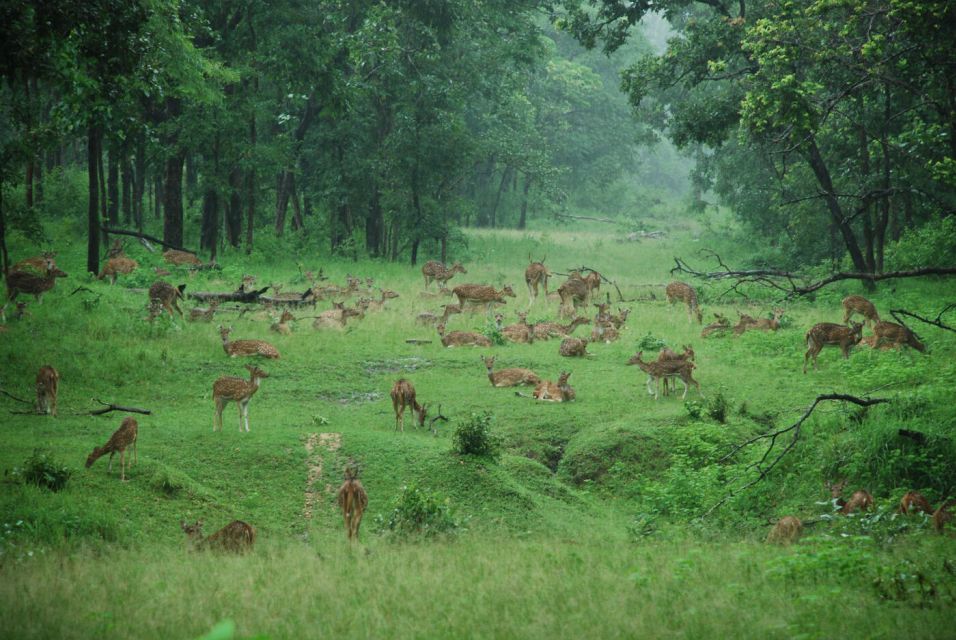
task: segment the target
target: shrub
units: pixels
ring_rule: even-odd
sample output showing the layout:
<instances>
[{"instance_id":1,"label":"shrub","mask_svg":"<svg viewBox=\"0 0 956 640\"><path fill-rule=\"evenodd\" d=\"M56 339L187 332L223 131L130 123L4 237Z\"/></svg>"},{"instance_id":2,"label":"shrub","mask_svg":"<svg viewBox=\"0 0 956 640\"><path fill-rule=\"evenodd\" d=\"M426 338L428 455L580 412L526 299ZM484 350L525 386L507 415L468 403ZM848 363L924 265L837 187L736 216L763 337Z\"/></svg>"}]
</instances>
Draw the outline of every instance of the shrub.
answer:
<instances>
[{"instance_id":1,"label":"shrub","mask_svg":"<svg viewBox=\"0 0 956 640\"><path fill-rule=\"evenodd\" d=\"M71 470L66 466L53 458L52 454L37 449L24 463L23 467L14 469L12 475L23 482L46 488L55 492L64 488L72 474Z\"/></svg>"},{"instance_id":2,"label":"shrub","mask_svg":"<svg viewBox=\"0 0 956 640\"><path fill-rule=\"evenodd\" d=\"M726 421L727 415L730 408L730 403L721 390L706 401L706 412L709 417L723 425Z\"/></svg>"},{"instance_id":3,"label":"shrub","mask_svg":"<svg viewBox=\"0 0 956 640\"><path fill-rule=\"evenodd\" d=\"M492 415L486 412L482 413L473 413L468 421L460 422L456 429L453 438L453 451L459 454L486 457L494 459L498 456L501 444L500 438L491 432Z\"/></svg>"},{"instance_id":4,"label":"shrub","mask_svg":"<svg viewBox=\"0 0 956 640\"><path fill-rule=\"evenodd\" d=\"M375 525L377 531L401 537L417 536L430 537L442 534L454 534L460 525L452 515L447 499L413 485L403 487L402 492L391 506L389 512L385 515L380 514L376 516Z\"/></svg>"},{"instance_id":5,"label":"shrub","mask_svg":"<svg viewBox=\"0 0 956 640\"><path fill-rule=\"evenodd\" d=\"M650 332L638 341L637 345L637 349L641 351L658 351L666 346L666 342L662 339L655 337Z\"/></svg>"},{"instance_id":6,"label":"shrub","mask_svg":"<svg viewBox=\"0 0 956 640\"><path fill-rule=\"evenodd\" d=\"M700 401L692 400L688 400L684 402L684 407L689 417L694 420L698 420L702 417L704 408Z\"/></svg>"},{"instance_id":7,"label":"shrub","mask_svg":"<svg viewBox=\"0 0 956 640\"><path fill-rule=\"evenodd\" d=\"M506 344L506 340L500 329L496 325L492 320L488 324L482 333L491 340L492 344L500 346Z\"/></svg>"}]
</instances>

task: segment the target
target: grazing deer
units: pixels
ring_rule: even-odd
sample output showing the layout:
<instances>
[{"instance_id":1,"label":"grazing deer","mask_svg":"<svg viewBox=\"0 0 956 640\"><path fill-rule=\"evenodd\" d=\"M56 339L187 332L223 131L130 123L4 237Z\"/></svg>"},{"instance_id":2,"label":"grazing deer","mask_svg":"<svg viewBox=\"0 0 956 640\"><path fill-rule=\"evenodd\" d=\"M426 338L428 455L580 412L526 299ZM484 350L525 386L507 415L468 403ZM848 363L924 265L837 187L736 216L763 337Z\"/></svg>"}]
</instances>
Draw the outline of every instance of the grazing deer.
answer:
<instances>
[{"instance_id":1,"label":"grazing deer","mask_svg":"<svg viewBox=\"0 0 956 640\"><path fill-rule=\"evenodd\" d=\"M754 319L741 313L741 321L734 327L734 335L739 336L749 330L772 331L776 332L780 326L780 320L786 312L782 309L776 307L773 311L773 315L772 319L762 318Z\"/></svg>"},{"instance_id":2,"label":"grazing deer","mask_svg":"<svg viewBox=\"0 0 956 640\"><path fill-rule=\"evenodd\" d=\"M213 397L215 404L215 410L213 431L222 431L222 411L229 401L236 401L238 406L240 419L239 430L243 430L243 420L245 424L245 431L249 433L248 405L253 395L258 391L262 379L269 377L267 373L252 365L244 365L250 374L250 380L246 381L238 377L224 376L216 380L213 385Z\"/></svg>"},{"instance_id":3,"label":"grazing deer","mask_svg":"<svg viewBox=\"0 0 956 640\"><path fill-rule=\"evenodd\" d=\"M501 290L497 290L493 287L486 285L466 284L455 287L452 291L458 299L463 311L467 302L475 306L480 305L486 305L486 311L490 313L492 306L496 303L506 304L505 297L516 297L511 287L506 285Z\"/></svg>"},{"instance_id":4,"label":"grazing deer","mask_svg":"<svg viewBox=\"0 0 956 640\"><path fill-rule=\"evenodd\" d=\"M439 289L443 289L447 288L447 282L457 273L468 274L460 262L455 262L451 268L447 268L442 262L436 261L428 261L423 265L421 270L425 281L425 288L427 289L432 279L438 283Z\"/></svg>"},{"instance_id":5,"label":"grazing deer","mask_svg":"<svg viewBox=\"0 0 956 640\"><path fill-rule=\"evenodd\" d=\"M684 387L682 399L685 399L690 385L694 385L701 396L702 394L699 382L693 379L692 373L695 366L692 362L685 360L669 360L661 362L647 362L642 360L643 352L637 352L626 364L631 365L636 365L649 376L646 384L649 395L653 395L656 401L659 396L659 381L666 378L680 379ZM652 391L651 385L653 382L655 386Z\"/></svg>"},{"instance_id":6,"label":"grazing deer","mask_svg":"<svg viewBox=\"0 0 956 640\"><path fill-rule=\"evenodd\" d=\"M541 322L537 323L533 326L534 340L546 340L552 337L570 337L573 332L578 326L591 323L589 319L582 317L576 317L568 324L564 325L553 322Z\"/></svg>"},{"instance_id":7,"label":"grazing deer","mask_svg":"<svg viewBox=\"0 0 956 640\"><path fill-rule=\"evenodd\" d=\"M443 305L443 312L441 316L435 314L430 312L424 312L419 314L416 318L417 323L425 326L434 325L439 323L443 324L447 324L448 318L453 314L461 314L461 309L460 305L450 304Z\"/></svg>"},{"instance_id":8,"label":"grazing deer","mask_svg":"<svg viewBox=\"0 0 956 640\"><path fill-rule=\"evenodd\" d=\"M9 269L12 272L32 272L42 275L46 273L51 266L55 269L55 258L57 254L54 252L43 252L41 255L27 258L16 263Z\"/></svg>"},{"instance_id":9,"label":"grazing deer","mask_svg":"<svg viewBox=\"0 0 956 640\"><path fill-rule=\"evenodd\" d=\"M786 516L777 521L767 538L767 543L775 543L787 545L797 542L802 534L803 524L798 517L791 516Z\"/></svg>"},{"instance_id":10,"label":"grazing deer","mask_svg":"<svg viewBox=\"0 0 956 640\"><path fill-rule=\"evenodd\" d=\"M487 336L475 332L457 331L446 333L444 322L436 327L442 343L444 347L467 346L479 346L488 347L492 346L492 342Z\"/></svg>"},{"instance_id":11,"label":"grazing deer","mask_svg":"<svg viewBox=\"0 0 956 640\"><path fill-rule=\"evenodd\" d=\"M418 403L416 399L416 392L413 384L405 378L401 378L395 382L390 392L396 419L396 429L404 433L404 412L406 407L410 407L416 415L419 427L424 427L425 420L427 413L427 405Z\"/></svg>"},{"instance_id":12,"label":"grazing deer","mask_svg":"<svg viewBox=\"0 0 956 640\"><path fill-rule=\"evenodd\" d=\"M695 353L691 345L683 345L683 353L678 353L667 347L662 348L658 355L657 362L682 361L693 362L695 359ZM669 389L668 380L666 377L662 379L663 393L664 396L669 395Z\"/></svg>"},{"instance_id":13,"label":"grazing deer","mask_svg":"<svg viewBox=\"0 0 956 640\"><path fill-rule=\"evenodd\" d=\"M337 491L337 503L342 511L347 537L350 541L358 539L359 529L364 512L368 504L367 494L362 484L358 479L358 469L350 465L345 468L344 475L344 481Z\"/></svg>"},{"instance_id":14,"label":"grazing deer","mask_svg":"<svg viewBox=\"0 0 956 640\"><path fill-rule=\"evenodd\" d=\"M211 322L219 305L219 301L217 300L210 301L209 308L192 308L190 311L190 321L195 322Z\"/></svg>"},{"instance_id":15,"label":"grazing deer","mask_svg":"<svg viewBox=\"0 0 956 640\"><path fill-rule=\"evenodd\" d=\"M35 379L36 393L36 398L35 409L37 414L47 414L57 417L57 405L58 383L61 376L56 369L50 365L45 365L40 367Z\"/></svg>"},{"instance_id":16,"label":"grazing deer","mask_svg":"<svg viewBox=\"0 0 956 640\"><path fill-rule=\"evenodd\" d=\"M873 508L874 504L874 500L871 494L864 490L857 490L851 496L849 501L844 500L841 496L843 490L848 482L844 479L835 484L829 483L826 485L830 492L835 505L839 508L838 512L843 515L848 515L855 511L867 511Z\"/></svg>"},{"instance_id":17,"label":"grazing deer","mask_svg":"<svg viewBox=\"0 0 956 640\"><path fill-rule=\"evenodd\" d=\"M42 303L42 295L53 288L58 277L68 277L66 273L56 267L51 260L48 260L43 275L37 275L33 273L22 271L10 271L6 276L7 294L8 300L13 301L20 293L33 294L38 303Z\"/></svg>"},{"instance_id":18,"label":"grazing deer","mask_svg":"<svg viewBox=\"0 0 956 640\"><path fill-rule=\"evenodd\" d=\"M281 334L282 335L291 335L292 331L289 323L294 321L295 319L294 315L286 309L282 313L278 321L273 323L270 327L270 330Z\"/></svg>"},{"instance_id":19,"label":"grazing deer","mask_svg":"<svg viewBox=\"0 0 956 640\"><path fill-rule=\"evenodd\" d=\"M544 264L546 257L537 262L532 261L530 253L528 258L530 263L525 272L525 279L529 294L529 308L533 305L538 295L538 290L539 284L543 286L545 296L548 296L548 280L551 274Z\"/></svg>"},{"instance_id":20,"label":"grazing deer","mask_svg":"<svg viewBox=\"0 0 956 640\"><path fill-rule=\"evenodd\" d=\"M844 312L843 324L847 324L855 313L863 316L866 326L880 322L880 317L874 304L862 296L856 295L852 295L845 297L842 301Z\"/></svg>"},{"instance_id":21,"label":"grazing deer","mask_svg":"<svg viewBox=\"0 0 956 640\"><path fill-rule=\"evenodd\" d=\"M495 361L495 356L488 357L484 356L480 357L486 366L488 378L493 387L508 387L522 385L536 385L540 383L541 379L532 370L523 368L512 368L502 369L496 372L493 369Z\"/></svg>"},{"instance_id":22,"label":"grazing deer","mask_svg":"<svg viewBox=\"0 0 956 640\"><path fill-rule=\"evenodd\" d=\"M177 266L186 265L193 265L197 266L203 264L195 254L189 252L172 249L169 249L163 252L163 257L166 262Z\"/></svg>"},{"instance_id":23,"label":"grazing deer","mask_svg":"<svg viewBox=\"0 0 956 640\"><path fill-rule=\"evenodd\" d=\"M571 372L561 372L557 383L546 380L540 381L535 388L532 397L537 400L541 401L556 402L569 402L575 400L576 396L575 390L570 386L568 382Z\"/></svg>"},{"instance_id":24,"label":"grazing deer","mask_svg":"<svg viewBox=\"0 0 956 640\"><path fill-rule=\"evenodd\" d=\"M938 533L942 534L946 523L952 521L954 517L950 510L952 507L956 507L956 500L944 500L938 509L933 514L933 520L934 528Z\"/></svg>"},{"instance_id":25,"label":"grazing deer","mask_svg":"<svg viewBox=\"0 0 956 640\"><path fill-rule=\"evenodd\" d=\"M911 511L916 512L921 512L930 515L934 512L927 499L920 493L911 491L906 493L902 498L900 503L899 512L904 515L909 515Z\"/></svg>"},{"instance_id":26,"label":"grazing deer","mask_svg":"<svg viewBox=\"0 0 956 640\"><path fill-rule=\"evenodd\" d=\"M233 328L220 326L219 329L222 340L223 348L228 357L245 356L261 356L272 359L279 359L280 355L277 349L272 345L267 342L260 340L240 340L230 341L228 337Z\"/></svg>"},{"instance_id":27,"label":"grazing deer","mask_svg":"<svg viewBox=\"0 0 956 640\"><path fill-rule=\"evenodd\" d=\"M718 313L714 313L715 321L703 328L701 332L701 337L705 338L715 333L725 331L731 328L730 320Z\"/></svg>"},{"instance_id":28,"label":"grazing deer","mask_svg":"<svg viewBox=\"0 0 956 640\"><path fill-rule=\"evenodd\" d=\"M524 344L533 342L534 336L533 331L533 327L527 323L527 312L518 312L517 315L519 320L517 323L502 327L500 330L503 336L511 342Z\"/></svg>"},{"instance_id":29,"label":"grazing deer","mask_svg":"<svg viewBox=\"0 0 956 640\"><path fill-rule=\"evenodd\" d=\"M170 317L174 315L173 310L175 309L184 320L184 315L182 309L178 306L178 301L184 298L184 291L187 285L181 284L177 288L164 281L160 280L151 285L148 295L150 302L156 302L169 313Z\"/></svg>"},{"instance_id":30,"label":"grazing deer","mask_svg":"<svg viewBox=\"0 0 956 640\"><path fill-rule=\"evenodd\" d=\"M570 317L576 314L579 307L585 307L588 303L591 293L591 288L586 280L579 276L572 276L558 288L558 294L560 299L559 314L562 317Z\"/></svg>"},{"instance_id":31,"label":"grazing deer","mask_svg":"<svg viewBox=\"0 0 956 640\"><path fill-rule=\"evenodd\" d=\"M698 298L696 290L692 287L682 282L672 282L667 285L665 292L668 303L683 302L687 305L688 317L692 323L695 317L699 325L702 324L702 314L698 304Z\"/></svg>"},{"instance_id":32,"label":"grazing deer","mask_svg":"<svg viewBox=\"0 0 956 640\"><path fill-rule=\"evenodd\" d=\"M381 298L378 300L371 300L368 306L368 310L372 312L382 311L385 307L386 301L390 299L394 299L400 297L399 294L392 290L388 289L381 289Z\"/></svg>"},{"instance_id":33,"label":"grazing deer","mask_svg":"<svg viewBox=\"0 0 956 640\"><path fill-rule=\"evenodd\" d=\"M909 346L921 352L925 353L925 346L911 330L902 325L885 321L876 321L873 327L875 339L874 347L878 347L883 344L889 343L892 347L899 347L905 345Z\"/></svg>"},{"instance_id":34,"label":"grazing deer","mask_svg":"<svg viewBox=\"0 0 956 640\"><path fill-rule=\"evenodd\" d=\"M803 372L806 373L808 359L813 358L813 369L817 369L817 357L823 348L828 345L839 346L843 355L844 359L848 359L850 349L862 340L862 330L863 326L861 323L851 322L849 327L833 323L819 323L815 325L807 332L805 337L808 348L805 357Z\"/></svg>"},{"instance_id":35,"label":"grazing deer","mask_svg":"<svg viewBox=\"0 0 956 640\"><path fill-rule=\"evenodd\" d=\"M562 340L562 341L559 347L559 355L566 357L585 357L591 355L587 350L588 340L569 337Z\"/></svg>"},{"instance_id":36,"label":"grazing deer","mask_svg":"<svg viewBox=\"0 0 956 640\"><path fill-rule=\"evenodd\" d=\"M186 534L189 541L196 550L208 549L242 554L253 549L257 533L255 528L251 525L242 521L236 520L230 523L215 533L205 538L202 533L203 520L199 519L192 525L188 525L181 520L181 529Z\"/></svg>"},{"instance_id":37,"label":"grazing deer","mask_svg":"<svg viewBox=\"0 0 956 640\"><path fill-rule=\"evenodd\" d=\"M110 454L108 472L111 473L114 453L120 452L121 481L125 482L126 458L125 452L128 447L132 447L133 459L130 466L138 460L137 448L138 424L134 418L127 416L122 422L120 426L102 447L95 447L86 460L86 468L90 468L96 460L108 453Z\"/></svg>"}]
</instances>

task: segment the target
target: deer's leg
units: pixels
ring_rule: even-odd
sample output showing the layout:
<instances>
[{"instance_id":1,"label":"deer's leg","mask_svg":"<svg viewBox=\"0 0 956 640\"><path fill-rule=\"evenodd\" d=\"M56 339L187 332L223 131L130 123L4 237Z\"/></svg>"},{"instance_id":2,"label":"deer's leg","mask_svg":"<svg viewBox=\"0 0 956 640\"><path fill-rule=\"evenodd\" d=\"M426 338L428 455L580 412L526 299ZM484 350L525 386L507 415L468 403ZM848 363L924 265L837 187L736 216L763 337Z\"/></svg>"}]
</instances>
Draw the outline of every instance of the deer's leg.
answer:
<instances>
[{"instance_id":1,"label":"deer's leg","mask_svg":"<svg viewBox=\"0 0 956 640\"><path fill-rule=\"evenodd\" d=\"M114 451L110 453L110 455L108 467L108 473L111 473L112 469L112 463L114 454L115 456L115 451Z\"/></svg>"},{"instance_id":2,"label":"deer's leg","mask_svg":"<svg viewBox=\"0 0 956 640\"><path fill-rule=\"evenodd\" d=\"M216 408L215 406L214 423L213 428L214 432L222 429L222 412L224 408L225 402L220 398L216 396L215 401Z\"/></svg>"},{"instance_id":3,"label":"deer's leg","mask_svg":"<svg viewBox=\"0 0 956 640\"><path fill-rule=\"evenodd\" d=\"M137 442L138 438L132 442L133 449L134 463L138 462L138 451Z\"/></svg>"},{"instance_id":4,"label":"deer's leg","mask_svg":"<svg viewBox=\"0 0 956 640\"><path fill-rule=\"evenodd\" d=\"M682 399L686 399L689 387L686 381L682 378L677 378L674 380L679 380L683 386L684 390L682 395Z\"/></svg>"},{"instance_id":5,"label":"deer's leg","mask_svg":"<svg viewBox=\"0 0 956 640\"><path fill-rule=\"evenodd\" d=\"M121 481L126 482L125 478L126 458L125 452L125 448L120 451L120 455L121 477Z\"/></svg>"}]
</instances>

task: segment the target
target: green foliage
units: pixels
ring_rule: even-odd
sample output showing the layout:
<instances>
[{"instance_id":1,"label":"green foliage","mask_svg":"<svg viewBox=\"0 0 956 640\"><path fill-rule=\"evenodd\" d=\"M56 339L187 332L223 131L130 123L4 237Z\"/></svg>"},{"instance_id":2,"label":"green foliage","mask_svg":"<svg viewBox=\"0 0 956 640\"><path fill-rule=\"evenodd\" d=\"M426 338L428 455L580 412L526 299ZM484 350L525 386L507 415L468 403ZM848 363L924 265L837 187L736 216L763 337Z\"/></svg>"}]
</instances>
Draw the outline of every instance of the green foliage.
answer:
<instances>
[{"instance_id":1,"label":"green foliage","mask_svg":"<svg viewBox=\"0 0 956 640\"><path fill-rule=\"evenodd\" d=\"M72 470L64 464L56 459L51 452L39 449L35 449L32 455L25 460L22 467L16 467L9 473L13 478L21 482L30 484L56 492L63 489L72 475Z\"/></svg>"},{"instance_id":2,"label":"green foliage","mask_svg":"<svg viewBox=\"0 0 956 640\"><path fill-rule=\"evenodd\" d=\"M948 216L936 220L932 220L920 228L909 230L894 244L889 247L886 259L890 269L910 269L928 266L949 265L956 264L956 217Z\"/></svg>"},{"instance_id":3,"label":"green foliage","mask_svg":"<svg viewBox=\"0 0 956 640\"><path fill-rule=\"evenodd\" d=\"M719 391L706 399L705 405L705 409L708 416L719 423L724 424L727 419L727 415L730 408L730 403L721 389Z\"/></svg>"},{"instance_id":4,"label":"green foliage","mask_svg":"<svg viewBox=\"0 0 956 640\"><path fill-rule=\"evenodd\" d=\"M419 537L429 538L437 536L455 534L461 525L453 516L448 500L438 494L414 485L403 486L399 496L393 500L386 514L378 514L375 519L375 526L378 531L400 539Z\"/></svg>"},{"instance_id":5,"label":"green foliage","mask_svg":"<svg viewBox=\"0 0 956 640\"><path fill-rule=\"evenodd\" d=\"M493 345L503 345L507 343L507 341L503 334L493 321L489 321L486 325L482 333L491 341Z\"/></svg>"},{"instance_id":6,"label":"green foliage","mask_svg":"<svg viewBox=\"0 0 956 640\"><path fill-rule=\"evenodd\" d=\"M637 344L637 349L641 351L658 351L667 346L666 342L662 339L655 336L649 332L639 340Z\"/></svg>"},{"instance_id":7,"label":"green foliage","mask_svg":"<svg viewBox=\"0 0 956 640\"><path fill-rule=\"evenodd\" d=\"M493 419L492 415L486 411L479 413L473 413L469 419L460 421L454 431L452 451L461 455L470 455L492 459L496 459L500 455L501 443L501 437L492 432L491 426Z\"/></svg>"}]
</instances>

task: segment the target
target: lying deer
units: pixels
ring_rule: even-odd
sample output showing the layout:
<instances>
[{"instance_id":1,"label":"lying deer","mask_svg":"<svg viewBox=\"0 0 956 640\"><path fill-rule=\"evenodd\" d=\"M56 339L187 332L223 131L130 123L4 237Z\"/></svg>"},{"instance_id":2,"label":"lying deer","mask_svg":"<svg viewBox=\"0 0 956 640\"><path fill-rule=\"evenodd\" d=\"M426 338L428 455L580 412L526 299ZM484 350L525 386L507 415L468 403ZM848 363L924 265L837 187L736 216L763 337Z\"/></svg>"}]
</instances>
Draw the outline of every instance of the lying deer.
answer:
<instances>
[{"instance_id":1,"label":"lying deer","mask_svg":"<svg viewBox=\"0 0 956 640\"><path fill-rule=\"evenodd\" d=\"M548 296L548 279L551 275L544 263L546 256L537 262L532 261L530 252L528 258L530 263L525 272L525 279L529 294L529 308L533 305L538 295L538 290L539 284L543 286L545 296Z\"/></svg>"},{"instance_id":2,"label":"lying deer","mask_svg":"<svg viewBox=\"0 0 956 640\"><path fill-rule=\"evenodd\" d=\"M437 330L442 343L444 347L467 346L479 346L488 347L492 346L492 342L487 336L475 332L459 331L454 331L446 333L444 323L437 325Z\"/></svg>"},{"instance_id":3,"label":"lying deer","mask_svg":"<svg viewBox=\"0 0 956 640\"><path fill-rule=\"evenodd\" d=\"M432 280L436 281L441 289L447 288L447 282L457 273L468 274L460 262L455 262L449 269L440 261L428 261L422 267L422 272L425 282L426 290Z\"/></svg>"},{"instance_id":4,"label":"lying deer","mask_svg":"<svg viewBox=\"0 0 956 640\"><path fill-rule=\"evenodd\" d=\"M680 282L672 282L667 285L665 292L668 303L682 302L687 305L688 317L691 323L695 317L699 325L702 323L702 314L698 304L698 297L695 289L687 284Z\"/></svg>"},{"instance_id":5,"label":"lying deer","mask_svg":"<svg viewBox=\"0 0 956 640\"><path fill-rule=\"evenodd\" d=\"M7 292L8 300L13 301L20 293L33 294L38 303L42 303L42 295L53 288L56 282L56 278L67 277L66 273L56 267L50 259L42 276L30 272L10 271L6 276Z\"/></svg>"},{"instance_id":6,"label":"lying deer","mask_svg":"<svg viewBox=\"0 0 956 640\"><path fill-rule=\"evenodd\" d=\"M802 534L803 524L799 518L792 516L786 516L777 521L767 538L767 543L777 543L787 545L797 542Z\"/></svg>"},{"instance_id":7,"label":"lying deer","mask_svg":"<svg viewBox=\"0 0 956 640\"><path fill-rule=\"evenodd\" d=\"M807 332L805 337L808 348L805 357L803 372L806 373L808 359L813 358L813 368L817 370L817 357L824 346L830 345L839 346L843 355L844 359L848 359L850 349L861 341L863 324L852 322L850 327L832 323L819 323L815 325Z\"/></svg>"},{"instance_id":8,"label":"lying deer","mask_svg":"<svg viewBox=\"0 0 956 640\"><path fill-rule=\"evenodd\" d=\"M921 352L925 353L925 346L911 330L902 325L885 321L876 321L873 328L875 339L874 348L877 348L885 344L889 344L893 347L909 346Z\"/></svg>"},{"instance_id":9,"label":"lying deer","mask_svg":"<svg viewBox=\"0 0 956 640\"><path fill-rule=\"evenodd\" d=\"M685 388L681 399L685 399L690 385L695 385L699 394L702 396L700 385L691 375L695 365L691 362L684 360L670 360L662 362L646 362L642 360L643 352L638 352L626 364L631 365L636 365L648 375L647 388L649 395L653 395L656 401L659 397L659 381L666 378L679 379ZM652 382L655 386L652 390L651 386Z\"/></svg>"},{"instance_id":10,"label":"lying deer","mask_svg":"<svg viewBox=\"0 0 956 640\"><path fill-rule=\"evenodd\" d=\"M86 460L86 468L90 468L96 460L108 453L110 454L108 472L111 473L113 456L117 451L120 455L121 475L121 481L125 482L126 458L125 450L131 446L134 460L129 465L136 462L138 457L136 444L138 435L138 424L134 418L127 416L122 422L120 427L112 434L107 443L100 447L95 447Z\"/></svg>"},{"instance_id":11,"label":"lying deer","mask_svg":"<svg viewBox=\"0 0 956 640\"><path fill-rule=\"evenodd\" d=\"M186 265L191 265L198 266L203 264L195 254L189 252L172 249L168 249L163 253L163 257L166 262L177 266Z\"/></svg>"},{"instance_id":12,"label":"lying deer","mask_svg":"<svg viewBox=\"0 0 956 640\"><path fill-rule=\"evenodd\" d=\"M611 323L614 327L614 328L619 330L623 328L630 313L630 308L618 308L618 314L610 316Z\"/></svg>"},{"instance_id":13,"label":"lying deer","mask_svg":"<svg viewBox=\"0 0 956 640\"><path fill-rule=\"evenodd\" d=\"M236 377L224 376L215 381L213 387L213 398L216 406L215 410L213 431L222 431L222 411L230 400L238 403L240 421L239 428L241 433L245 422L245 431L249 433L248 405L253 395L258 391L262 379L269 377L267 373L252 365L244 365L250 374L250 380L248 381Z\"/></svg>"},{"instance_id":14,"label":"lying deer","mask_svg":"<svg viewBox=\"0 0 956 640\"><path fill-rule=\"evenodd\" d=\"M234 553L244 553L252 550L256 539L256 529L251 525L242 521L236 520L230 523L215 533L205 538L202 536L203 520L199 519L192 525L188 525L181 520L181 529L186 535L195 550L209 549Z\"/></svg>"},{"instance_id":15,"label":"lying deer","mask_svg":"<svg viewBox=\"0 0 956 640\"><path fill-rule=\"evenodd\" d=\"M849 501L844 500L841 496L843 490L848 481L844 479L835 484L827 483L827 487L830 491L835 504L839 508L838 512L843 515L848 515L855 511L867 511L872 509L874 505L874 500L871 494L864 490L857 490L851 496Z\"/></svg>"},{"instance_id":16,"label":"lying deer","mask_svg":"<svg viewBox=\"0 0 956 640\"><path fill-rule=\"evenodd\" d=\"M184 320L184 315L182 309L178 306L178 301L184 298L184 291L187 285L181 284L177 288L164 281L160 280L151 285L148 296L151 303L155 302L168 312L171 318L174 310L179 313Z\"/></svg>"},{"instance_id":17,"label":"lying deer","mask_svg":"<svg viewBox=\"0 0 956 640\"><path fill-rule=\"evenodd\" d=\"M57 405L58 383L61 376L56 369L50 365L45 365L40 367L35 379L36 395L35 409L37 414L48 414L56 417L57 413Z\"/></svg>"},{"instance_id":18,"label":"lying deer","mask_svg":"<svg viewBox=\"0 0 956 640\"><path fill-rule=\"evenodd\" d=\"M718 332L726 331L731 328L730 320L724 316L718 313L714 313L715 321L703 328L701 332L701 337L705 338Z\"/></svg>"},{"instance_id":19,"label":"lying deer","mask_svg":"<svg viewBox=\"0 0 956 640\"><path fill-rule=\"evenodd\" d=\"M523 344L533 342L534 336L533 331L533 327L527 323L527 312L517 312L519 322L501 328L501 332L504 337L511 342Z\"/></svg>"},{"instance_id":20,"label":"lying deer","mask_svg":"<svg viewBox=\"0 0 956 640\"><path fill-rule=\"evenodd\" d=\"M378 300L371 300L369 303L368 310L372 312L382 311L385 307L386 301L390 299L394 299L400 297L399 294L392 290L388 289L380 289L381 298Z\"/></svg>"},{"instance_id":21,"label":"lying deer","mask_svg":"<svg viewBox=\"0 0 956 640\"><path fill-rule=\"evenodd\" d=\"M541 379L532 370L523 368L510 368L502 369L496 372L493 369L495 361L495 356L488 357L484 356L480 357L486 366L488 378L493 387L507 387L523 385L536 385L540 383Z\"/></svg>"},{"instance_id":22,"label":"lying deer","mask_svg":"<svg viewBox=\"0 0 956 640\"><path fill-rule=\"evenodd\" d=\"M416 397L416 392L413 384L407 379L401 378L395 382L390 392L396 419L396 430L400 430L404 434L404 412L406 407L410 407L416 415L419 427L424 427L425 420L427 413L427 405L418 403Z\"/></svg>"},{"instance_id":23,"label":"lying deer","mask_svg":"<svg viewBox=\"0 0 956 640\"><path fill-rule=\"evenodd\" d=\"M291 335L292 330L289 324L295 320L294 314L286 310L282 312L282 313L279 319L270 326L270 330L281 334L282 335Z\"/></svg>"},{"instance_id":24,"label":"lying deer","mask_svg":"<svg viewBox=\"0 0 956 640\"><path fill-rule=\"evenodd\" d=\"M734 335L739 336L749 330L772 331L776 332L780 327L780 320L786 312L782 309L776 307L773 311L773 315L772 319L763 318L755 319L741 314L741 320L734 328Z\"/></svg>"},{"instance_id":25,"label":"lying deer","mask_svg":"<svg viewBox=\"0 0 956 640\"><path fill-rule=\"evenodd\" d=\"M872 302L861 296L855 295L846 296L842 301L844 312L843 324L847 324L855 313L864 316L866 326L880 321L880 317L875 306Z\"/></svg>"},{"instance_id":26,"label":"lying deer","mask_svg":"<svg viewBox=\"0 0 956 640\"><path fill-rule=\"evenodd\" d=\"M620 338L620 334L617 328L616 329L612 322L596 324L592 329L591 338L591 343L598 343L602 342L608 344L615 341Z\"/></svg>"},{"instance_id":27,"label":"lying deer","mask_svg":"<svg viewBox=\"0 0 956 640\"><path fill-rule=\"evenodd\" d=\"M190 321L195 322L211 322L219 305L219 301L217 300L210 301L209 308L192 308L190 311Z\"/></svg>"},{"instance_id":28,"label":"lying deer","mask_svg":"<svg viewBox=\"0 0 956 640\"><path fill-rule=\"evenodd\" d=\"M591 355L587 350L588 339L568 338L563 339L559 348L559 355L566 357L585 357Z\"/></svg>"},{"instance_id":29,"label":"lying deer","mask_svg":"<svg viewBox=\"0 0 956 640\"><path fill-rule=\"evenodd\" d=\"M900 502L899 513L904 515L908 515L912 512L920 512L931 515L934 511L927 499L920 493L911 491L904 494Z\"/></svg>"},{"instance_id":30,"label":"lying deer","mask_svg":"<svg viewBox=\"0 0 956 640\"><path fill-rule=\"evenodd\" d=\"M496 303L506 304L505 297L516 297L511 287L506 285L500 290L496 290L493 286L472 284L464 284L456 287L452 290L454 294L458 299L462 309L466 309L466 303L476 306L485 304L486 312L490 313L492 306Z\"/></svg>"},{"instance_id":31,"label":"lying deer","mask_svg":"<svg viewBox=\"0 0 956 640\"><path fill-rule=\"evenodd\" d=\"M575 400L576 396L575 390L570 386L568 382L571 372L561 372L557 383L546 380L540 381L535 388L532 395L533 398L540 401L555 402L569 402ZM517 395L523 395L519 392L516 392Z\"/></svg>"},{"instance_id":32,"label":"lying deer","mask_svg":"<svg viewBox=\"0 0 956 640\"><path fill-rule=\"evenodd\" d=\"M219 329L222 340L223 348L228 357L245 356L261 356L271 359L279 359L280 355L277 349L272 345L267 342L260 340L253 340L249 339L230 341L228 337L232 330L231 327L220 326Z\"/></svg>"},{"instance_id":33,"label":"lying deer","mask_svg":"<svg viewBox=\"0 0 956 640\"><path fill-rule=\"evenodd\" d=\"M578 326L591 323L589 319L581 317L575 317L570 323L564 325L554 322L541 322L537 323L533 326L534 340L546 340L552 337L570 337L571 335Z\"/></svg>"},{"instance_id":34,"label":"lying deer","mask_svg":"<svg viewBox=\"0 0 956 640\"><path fill-rule=\"evenodd\" d=\"M350 465L345 468L344 481L337 491L337 503L342 511L347 537L350 541L358 539L359 529L364 512L368 504L367 494L362 484L358 479L358 470Z\"/></svg>"},{"instance_id":35,"label":"lying deer","mask_svg":"<svg viewBox=\"0 0 956 640\"><path fill-rule=\"evenodd\" d=\"M425 326L434 325L439 323L443 324L447 324L448 318L453 314L461 314L461 309L460 305L450 304L443 305L443 311L441 316L435 314L430 312L424 312L419 314L416 318L417 323Z\"/></svg>"}]
</instances>

